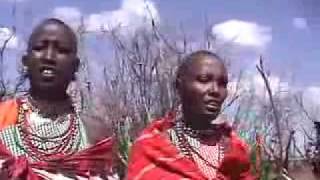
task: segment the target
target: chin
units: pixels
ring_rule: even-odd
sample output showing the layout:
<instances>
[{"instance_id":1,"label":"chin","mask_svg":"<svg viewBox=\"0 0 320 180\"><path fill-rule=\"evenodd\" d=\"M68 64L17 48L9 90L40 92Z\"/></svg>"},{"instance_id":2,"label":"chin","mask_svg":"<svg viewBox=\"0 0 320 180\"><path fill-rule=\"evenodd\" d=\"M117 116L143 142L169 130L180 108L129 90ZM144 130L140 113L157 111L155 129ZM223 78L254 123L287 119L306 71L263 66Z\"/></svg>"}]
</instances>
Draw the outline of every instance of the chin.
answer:
<instances>
[{"instance_id":1,"label":"chin","mask_svg":"<svg viewBox=\"0 0 320 180\"><path fill-rule=\"evenodd\" d=\"M55 82L38 82L36 86L37 88L38 89L44 91L55 91L59 89L61 89L61 85L60 85Z\"/></svg>"},{"instance_id":2,"label":"chin","mask_svg":"<svg viewBox=\"0 0 320 180\"><path fill-rule=\"evenodd\" d=\"M219 113L201 113L203 114L199 115L200 119L201 119L202 122L203 120L203 124L211 124L211 122L215 120L218 116Z\"/></svg>"},{"instance_id":3,"label":"chin","mask_svg":"<svg viewBox=\"0 0 320 180\"><path fill-rule=\"evenodd\" d=\"M213 117L214 119L219 115L220 111L218 110L216 111L207 111L203 113L204 116L208 116L207 117L212 119Z\"/></svg>"},{"instance_id":4,"label":"chin","mask_svg":"<svg viewBox=\"0 0 320 180\"><path fill-rule=\"evenodd\" d=\"M39 83L38 87L41 89L56 89L57 86L56 83L52 82L41 82L43 83Z\"/></svg>"}]
</instances>

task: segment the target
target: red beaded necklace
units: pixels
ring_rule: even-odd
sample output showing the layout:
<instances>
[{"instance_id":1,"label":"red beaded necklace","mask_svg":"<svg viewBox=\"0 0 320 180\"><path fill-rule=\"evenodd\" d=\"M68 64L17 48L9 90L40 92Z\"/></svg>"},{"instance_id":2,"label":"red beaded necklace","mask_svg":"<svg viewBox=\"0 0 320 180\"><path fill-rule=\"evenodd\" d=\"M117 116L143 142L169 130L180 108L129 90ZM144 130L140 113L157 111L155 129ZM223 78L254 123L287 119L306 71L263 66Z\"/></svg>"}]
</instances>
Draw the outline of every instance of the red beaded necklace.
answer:
<instances>
[{"instance_id":1,"label":"red beaded necklace","mask_svg":"<svg viewBox=\"0 0 320 180\"><path fill-rule=\"evenodd\" d=\"M27 98L19 100L20 102L17 127L26 151L27 155L36 160L49 160L61 154L67 154L72 153L74 149L74 145L77 137L80 132L79 123L78 119L72 114L67 115L66 120L69 124L65 131L59 134L53 136L49 136L41 135L38 133L33 131L32 124L30 124L30 120L28 114L33 111L31 107L33 107L29 103ZM76 149L79 147L80 141L78 145L76 145ZM50 146L46 144L50 142Z\"/></svg>"}]
</instances>

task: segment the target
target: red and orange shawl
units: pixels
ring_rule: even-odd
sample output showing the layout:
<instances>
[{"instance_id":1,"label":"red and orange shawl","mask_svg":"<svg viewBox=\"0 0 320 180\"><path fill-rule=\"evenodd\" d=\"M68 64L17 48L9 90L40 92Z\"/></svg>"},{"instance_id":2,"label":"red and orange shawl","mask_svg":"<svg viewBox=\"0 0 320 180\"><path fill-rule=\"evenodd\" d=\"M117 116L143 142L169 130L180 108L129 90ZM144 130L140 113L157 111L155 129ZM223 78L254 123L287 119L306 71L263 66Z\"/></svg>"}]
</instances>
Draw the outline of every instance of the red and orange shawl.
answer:
<instances>
[{"instance_id":1,"label":"red and orange shawl","mask_svg":"<svg viewBox=\"0 0 320 180\"><path fill-rule=\"evenodd\" d=\"M89 177L89 172L92 176L92 174L101 174L101 172L110 172L112 166L113 152L113 142L112 138L108 138L103 140L87 149L83 150L71 155L63 155L57 156L54 160L50 161L42 162L29 162L25 156L16 157L8 150L4 144L0 142L0 160L5 160L0 170L0 174L4 171L8 172L9 176L6 178L13 179L17 179L22 178L28 180L42 180L42 176L38 174L33 170L44 170L51 173L61 172L69 174L73 174L79 176L85 177ZM0 104L0 130L1 130L11 125L15 125L17 123L18 109L19 105L16 100L10 100Z\"/></svg>"},{"instance_id":2,"label":"red and orange shawl","mask_svg":"<svg viewBox=\"0 0 320 180\"><path fill-rule=\"evenodd\" d=\"M178 149L172 144L167 134L167 130L173 126L173 122L174 116L170 115L166 117L155 121L142 132L141 136L137 138L132 148L128 168L128 175L127 173L128 180L156 180L160 179L171 180L189 179L204 180L209 179L204 176L193 161L180 153ZM255 180L256 178L251 175L250 168L249 149L245 143L232 132L230 135L230 145L229 150L225 153L224 158L218 168L216 180Z\"/></svg>"}]
</instances>

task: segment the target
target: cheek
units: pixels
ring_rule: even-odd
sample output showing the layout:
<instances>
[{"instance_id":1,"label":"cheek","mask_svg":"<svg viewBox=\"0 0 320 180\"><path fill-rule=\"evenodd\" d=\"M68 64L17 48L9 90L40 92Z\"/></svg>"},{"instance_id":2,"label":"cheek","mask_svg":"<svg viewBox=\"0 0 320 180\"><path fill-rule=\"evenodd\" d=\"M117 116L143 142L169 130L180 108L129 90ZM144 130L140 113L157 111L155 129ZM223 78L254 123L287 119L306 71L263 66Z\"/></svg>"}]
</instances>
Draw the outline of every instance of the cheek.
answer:
<instances>
[{"instance_id":1,"label":"cheek","mask_svg":"<svg viewBox=\"0 0 320 180\"><path fill-rule=\"evenodd\" d=\"M206 93L210 87L207 85L206 85L199 83L195 83L193 87L193 91L196 96L200 98L201 97L205 96L206 94Z\"/></svg>"},{"instance_id":2,"label":"cheek","mask_svg":"<svg viewBox=\"0 0 320 180\"><path fill-rule=\"evenodd\" d=\"M39 67L39 63L35 60L34 59L30 59L30 60L28 64L28 72L32 74L34 73L38 73L39 72L39 68L37 67Z\"/></svg>"},{"instance_id":3,"label":"cheek","mask_svg":"<svg viewBox=\"0 0 320 180\"><path fill-rule=\"evenodd\" d=\"M61 68L65 74L70 74L72 73L74 69L74 65L72 61L68 59L61 59L61 60L58 65L60 66L60 70Z\"/></svg>"},{"instance_id":4,"label":"cheek","mask_svg":"<svg viewBox=\"0 0 320 180\"><path fill-rule=\"evenodd\" d=\"M38 54L33 53L32 54L28 56L27 64L30 66L34 66L36 64L41 60L39 60L40 58L41 57L36 55Z\"/></svg>"},{"instance_id":5,"label":"cheek","mask_svg":"<svg viewBox=\"0 0 320 180\"><path fill-rule=\"evenodd\" d=\"M184 101L190 103L187 105L194 106L198 106L202 103L205 90L205 87L202 86L196 83L194 83L187 86L185 87L184 92Z\"/></svg>"},{"instance_id":6,"label":"cheek","mask_svg":"<svg viewBox=\"0 0 320 180\"><path fill-rule=\"evenodd\" d=\"M32 51L29 56L30 59L39 58L41 57L43 53L40 51Z\"/></svg>"},{"instance_id":7,"label":"cheek","mask_svg":"<svg viewBox=\"0 0 320 180\"><path fill-rule=\"evenodd\" d=\"M59 60L59 64L61 67L65 67L68 68L69 71L73 71L71 70L74 69L76 63L75 62L75 58L72 56L60 55L59 58L56 58Z\"/></svg>"},{"instance_id":8,"label":"cheek","mask_svg":"<svg viewBox=\"0 0 320 180\"><path fill-rule=\"evenodd\" d=\"M221 91L221 97L224 101L227 97L228 95L228 92L226 88L223 88Z\"/></svg>"}]
</instances>

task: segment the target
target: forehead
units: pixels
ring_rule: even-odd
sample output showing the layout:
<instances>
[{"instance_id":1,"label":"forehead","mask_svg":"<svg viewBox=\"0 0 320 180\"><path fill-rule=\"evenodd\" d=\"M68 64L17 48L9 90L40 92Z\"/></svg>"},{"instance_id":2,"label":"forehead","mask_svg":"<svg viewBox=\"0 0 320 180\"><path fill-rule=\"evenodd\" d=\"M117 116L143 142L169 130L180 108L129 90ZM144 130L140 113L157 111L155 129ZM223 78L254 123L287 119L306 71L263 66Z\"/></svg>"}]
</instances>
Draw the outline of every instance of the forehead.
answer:
<instances>
[{"instance_id":1,"label":"forehead","mask_svg":"<svg viewBox=\"0 0 320 180\"><path fill-rule=\"evenodd\" d=\"M47 23L49 24L45 24L41 25L35 29L30 39L30 44L35 43L39 41L48 40L52 40L57 41L70 45L76 45L74 37L72 33L69 29L62 25L54 23Z\"/></svg>"},{"instance_id":2,"label":"forehead","mask_svg":"<svg viewBox=\"0 0 320 180\"><path fill-rule=\"evenodd\" d=\"M204 57L198 58L192 61L187 68L187 74L197 76L195 75L204 74L212 74L216 76L227 76L227 71L223 63L219 60L213 57L206 56Z\"/></svg>"}]
</instances>

